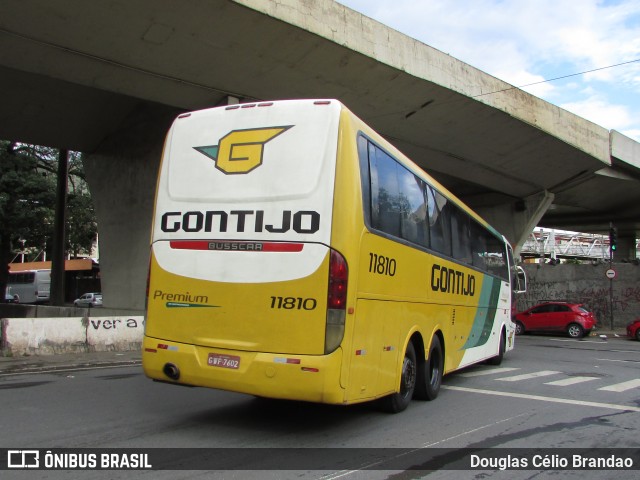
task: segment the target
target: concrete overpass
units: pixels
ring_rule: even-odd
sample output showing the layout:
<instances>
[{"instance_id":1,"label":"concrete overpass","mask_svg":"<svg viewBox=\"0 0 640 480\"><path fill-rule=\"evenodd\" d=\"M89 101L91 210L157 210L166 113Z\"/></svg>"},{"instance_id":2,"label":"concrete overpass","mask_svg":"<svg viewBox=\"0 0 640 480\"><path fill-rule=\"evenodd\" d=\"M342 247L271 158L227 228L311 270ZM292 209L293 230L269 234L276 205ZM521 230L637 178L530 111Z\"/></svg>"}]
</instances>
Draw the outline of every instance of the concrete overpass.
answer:
<instances>
[{"instance_id":1,"label":"concrete overpass","mask_svg":"<svg viewBox=\"0 0 640 480\"><path fill-rule=\"evenodd\" d=\"M515 245L522 245L535 225L590 232L605 232L611 220L620 229L621 255L632 255L633 238L640 229L640 144L619 133L610 131L550 104L330 0L190 0L112 0L97 2L78 0L3 0L0 4L0 88L5 93L0 114L0 138L80 150L91 154L85 166L99 218L104 299L109 307L143 309L153 191L164 134L174 116L181 111L209 107L238 100L326 97L337 97L507 235Z\"/></svg>"}]
</instances>

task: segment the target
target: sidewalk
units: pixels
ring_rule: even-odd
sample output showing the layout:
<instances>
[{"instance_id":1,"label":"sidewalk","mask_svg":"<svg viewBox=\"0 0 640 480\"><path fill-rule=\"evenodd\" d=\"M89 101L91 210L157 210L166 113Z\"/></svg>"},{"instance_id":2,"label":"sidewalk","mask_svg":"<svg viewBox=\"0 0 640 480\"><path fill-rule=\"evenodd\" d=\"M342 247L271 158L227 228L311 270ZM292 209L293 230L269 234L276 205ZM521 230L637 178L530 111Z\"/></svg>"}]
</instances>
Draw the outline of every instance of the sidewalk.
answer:
<instances>
[{"instance_id":1,"label":"sidewalk","mask_svg":"<svg viewBox=\"0 0 640 480\"><path fill-rule=\"evenodd\" d=\"M82 370L86 368L105 367L115 367L141 364L141 350L111 352L83 352L35 356L4 357L0 356L0 377L30 373Z\"/></svg>"},{"instance_id":2,"label":"sidewalk","mask_svg":"<svg viewBox=\"0 0 640 480\"><path fill-rule=\"evenodd\" d=\"M610 338L612 337L616 338L620 337L627 338L627 333L625 328L617 328L613 330L609 328L603 328L601 329L597 329L592 331L589 336L591 337L595 336L597 337L602 335L606 336ZM589 337L584 337L587 338Z\"/></svg>"}]
</instances>

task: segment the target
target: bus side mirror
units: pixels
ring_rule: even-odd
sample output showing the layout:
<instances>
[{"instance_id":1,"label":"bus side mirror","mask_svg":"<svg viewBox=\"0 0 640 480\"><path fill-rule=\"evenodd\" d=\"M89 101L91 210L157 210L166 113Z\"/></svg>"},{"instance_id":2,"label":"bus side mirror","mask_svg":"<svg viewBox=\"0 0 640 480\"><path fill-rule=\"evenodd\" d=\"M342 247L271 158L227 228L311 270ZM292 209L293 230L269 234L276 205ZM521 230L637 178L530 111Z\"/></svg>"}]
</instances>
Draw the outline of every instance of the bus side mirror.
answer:
<instances>
[{"instance_id":1,"label":"bus side mirror","mask_svg":"<svg viewBox=\"0 0 640 480\"><path fill-rule=\"evenodd\" d=\"M516 266L516 273L513 287L514 293L525 293L527 289L527 283L526 274L524 270L521 266Z\"/></svg>"}]
</instances>

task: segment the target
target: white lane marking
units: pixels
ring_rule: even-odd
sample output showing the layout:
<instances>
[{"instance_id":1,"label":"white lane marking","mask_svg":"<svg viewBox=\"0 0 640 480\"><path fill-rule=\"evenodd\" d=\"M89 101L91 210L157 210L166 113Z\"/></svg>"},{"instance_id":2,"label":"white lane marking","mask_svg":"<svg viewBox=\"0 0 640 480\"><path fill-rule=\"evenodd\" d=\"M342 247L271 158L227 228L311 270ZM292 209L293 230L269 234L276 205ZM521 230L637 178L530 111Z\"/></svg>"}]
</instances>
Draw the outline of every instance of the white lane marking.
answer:
<instances>
[{"instance_id":1,"label":"white lane marking","mask_svg":"<svg viewBox=\"0 0 640 480\"><path fill-rule=\"evenodd\" d=\"M465 377L474 377L494 374L503 373L516 370L519 370L519 368L511 367L503 367L501 368L493 368L467 372L457 374L458 376Z\"/></svg>"},{"instance_id":2,"label":"white lane marking","mask_svg":"<svg viewBox=\"0 0 640 480\"><path fill-rule=\"evenodd\" d=\"M560 386L568 386L572 385L586 382L598 379L600 377L575 376L577 377L571 377L564 379L554 381L545 383L545 385Z\"/></svg>"},{"instance_id":3,"label":"white lane marking","mask_svg":"<svg viewBox=\"0 0 640 480\"><path fill-rule=\"evenodd\" d=\"M501 381L512 382L547 376L563 373L558 371L544 371L540 371L528 374L516 375L517 376L506 377L495 379L497 381Z\"/></svg>"},{"instance_id":4,"label":"white lane marking","mask_svg":"<svg viewBox=\"0 0 640 480\"><path fill-rule=\"evenodd\" d=\"M628 381L608 386L597 389L603 391L622 392L639 387L640 387L640 379L636 379Z\"/></svg>"},{"instance_id":5,"label":"white lane marking","mask_svg":"<svg viewBox=\"0 0 640 480\"><path fill-rule=\"evenodd\" d=\"M553 397L506 392L471 388L466 387L450 386L441 385L441 388L449 390L498 396L535 400L543 401L553 403L567 404L590 407L602 408L625 411L640 412L640 407L636 407L623 405L595 402L581 401L573 399L566 399Z\"/></svg>"},{"instance_id":6,"label":"white lane marking","mask_svg":"<svg viewBox=\"0 0 640 480\"><path fill-rule=\"evenodd\" d=\"M611 359L601 358L597 358L594 360L601 361L617 362L622 363L640 363L636 360L631 360Z\"/></svg>"},{"instance_id":7,"label":"white lane marking","mask_svg":"<svg viewBox=\"0 0 640 480\"><path fill-rule=\"evenodd\" d=\"M553 339L549 339L550 341L565 342L571 342L576 343L574 342L585 343L596 343L601 344L606 343L606 340L602 340L602 339L598 340L594 340L574 339L555 339L551 338Z\"/></svg>"},{"instance_id":8,"label":"white lane marking","mask_svg":"<svg viewBox=\"0 0 640 480\"><path fill-rule=\"evenodd\" d=\"M524 413L520 414L488 424L466 431L461 433L432 443L425 444L420 448L430 448L442 443L444 443L475 432L510 421L523 416L530 416L531 414L529 411Z\"/></svg>"},{"instance_id":9,"label":"white lane marking","mask_svg":"<svg viewBox=\"0 0 640 480\"><path fill-rule=\"evenodd\" d=\"M568 339L550 338L549 341L563 342L580 343L588 343L607 344L607 340L582 340ZM625 353L637 353L637 350L627 350L611 349L601 350L608 352Z\"/></svg>"},{"instance_id":10,"label":"white lane marking","mask_svg":"<svg viewBox=\"0 0 640 480\"><path fill-rule=\"evenodd\" d=\"M435 442L426 444L420 447L402 453L392 458L398 458L410 454L426 448L430 448L434 446L451 440L474 433L478 431L504 423L523 416L527 416L531 415L529 411L521 414L484 425L461 433ZM344 477L381 464L383 462L375 462L362 467L358 470L343 470L319 477L321 480L333 480ZM390 459L384 460L389 461Z\"/></svg>"}]
</instances>

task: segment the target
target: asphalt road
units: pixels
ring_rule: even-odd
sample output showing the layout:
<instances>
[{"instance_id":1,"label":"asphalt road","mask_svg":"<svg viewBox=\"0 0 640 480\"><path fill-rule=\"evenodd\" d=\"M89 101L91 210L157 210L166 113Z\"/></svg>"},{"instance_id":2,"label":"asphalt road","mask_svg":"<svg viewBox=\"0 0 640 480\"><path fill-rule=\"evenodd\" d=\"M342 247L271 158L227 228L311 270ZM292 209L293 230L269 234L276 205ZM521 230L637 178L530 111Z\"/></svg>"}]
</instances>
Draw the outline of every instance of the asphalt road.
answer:
<instances>
[{"instance_id":1,"label":"asphalt road","mask_svg":"<svg viewBox=\"0 0 640 480\"><path fill-rule=\"evenodd\" d=\"M640 343L621 338L576 340L547 336L518 336L517 346L499 367L480 365L446 376L440 395L434 402L413 402L405 412L394 415L381 412L374 403L344 407L264 400L223 391L177 387L146 380L139 365L100 366L54 371L43 366L28 373L0 375L1 448L170 448L227 448L233 469L221 471L75 471L72 478L257 478L389 479L580 478L638 478L638 471L615 471L546 469L505 471L491 469L471 471L448 470L430 471L408 469L417 448L453 449L453 456L495 451L504 456L514 449L548 448L564 452L588 448L640 448ZM1 478L70 478L68 472L58 471L0 472ZM315 471L313 462L297 464L299 449L328 458L330 468ZM183 467L196 464L201 451L185 452ZM375 465L377 453L408 462ZM343 452L355 458L345 462L339 459ZM269 448L258 453L251 448ZM394 470L381 470L390 464ZM271 457L269 463L260 453Z\"/></svg>"}]
</instances>

